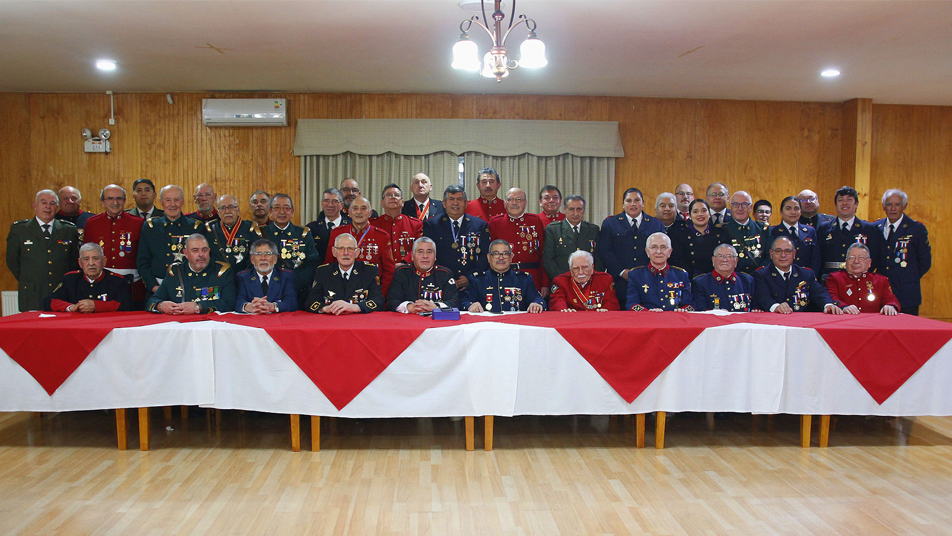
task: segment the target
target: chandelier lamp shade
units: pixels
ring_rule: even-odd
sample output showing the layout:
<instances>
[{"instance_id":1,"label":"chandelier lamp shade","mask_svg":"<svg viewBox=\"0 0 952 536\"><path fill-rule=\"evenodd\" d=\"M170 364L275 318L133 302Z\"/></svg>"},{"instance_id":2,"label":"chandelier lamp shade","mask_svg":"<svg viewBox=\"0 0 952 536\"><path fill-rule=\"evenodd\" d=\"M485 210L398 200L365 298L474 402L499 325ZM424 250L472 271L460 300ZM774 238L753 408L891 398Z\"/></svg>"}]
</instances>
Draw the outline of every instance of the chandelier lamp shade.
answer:
<instances>
[{"instance_id":1,"label":"chandelier lamp shade","mask_svg":"<svg viewBox=\"0 0 952 536\"><path fill-rule=\"evenodd\" d=\"M545 54L545 46L535 33L536 25L534 20L522 15L515 17L516 1L512 0L512 8L507 27L503 27L505 16L501 9L501 0L494 0L494 10L491 16L492 22L486 15L486 0L480 0L482 19L477 15L463 21L460 26L461 34L459 41L453 47L452 68L473 71L479 71L482 76L495 79L499 82L509 75L509 71L518 67L531 68L543 67L548 64ZM509 58L506 43L511 31L523 23L529 34L520 47L520 57L518 61ZM480 59L478 46L468 35L474 24L487 32L492 42L492 48Z\"/></svg>"}]
</instances>

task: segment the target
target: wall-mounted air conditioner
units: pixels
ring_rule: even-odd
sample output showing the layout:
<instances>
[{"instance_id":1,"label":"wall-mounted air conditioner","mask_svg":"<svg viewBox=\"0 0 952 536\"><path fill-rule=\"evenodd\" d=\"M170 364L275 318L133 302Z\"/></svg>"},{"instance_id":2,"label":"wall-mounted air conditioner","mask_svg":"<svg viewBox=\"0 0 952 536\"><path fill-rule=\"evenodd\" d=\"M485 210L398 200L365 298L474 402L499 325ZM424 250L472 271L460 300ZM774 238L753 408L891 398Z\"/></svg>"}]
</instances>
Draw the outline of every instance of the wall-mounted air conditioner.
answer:
<instances>
[{"instance_id":1,"label":"wall-mounted air conditioner","mask_svg":"<svg viewBox=\"0 0 952 536\"><path fill-rule=\"evenodd\" d=\"M287 126L287 104L286 99L203 99L202 106L203 125L210 127L230 127L245 126L254 127Z\"/></svg>"}]
</instances>

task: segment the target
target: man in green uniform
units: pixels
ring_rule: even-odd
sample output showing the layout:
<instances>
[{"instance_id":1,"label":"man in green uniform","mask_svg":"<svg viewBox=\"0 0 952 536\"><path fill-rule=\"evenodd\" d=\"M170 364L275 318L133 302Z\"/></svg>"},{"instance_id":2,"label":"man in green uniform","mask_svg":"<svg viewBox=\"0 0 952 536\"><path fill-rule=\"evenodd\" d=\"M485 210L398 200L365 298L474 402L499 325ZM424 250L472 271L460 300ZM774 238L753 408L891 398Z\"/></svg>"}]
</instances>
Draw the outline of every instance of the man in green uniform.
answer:
<instances>
[{"instance_id":1,"label":"man in green uniform","mask_svg":"<svg viewBox=\"0 0 952 536\"><path fill-rule=\"evenodd\" d=\"M240 216L240 209L237 199L230 195L222 195L217 202L217 208L221 221L205 224L206 234L210 242L212 260L221 260L231 264L236 273L251 267L250 261L251 245L256 240L260 239L264 236L255 221L242 220Z\"/></svg>"},{"instance_id":2,"label":"man in green uniform","mask_svg":"<svg viewBox=\"0 0 952 536\"><path fill-rule=\"evenodd\" d=\"M277 245L279 252L279 262L281 268L292 270L295 275L295 287L298 293L299 303L305 302L314 278L315 271L320 258L314 244L314 240L309 228L295 225L291 222L294 211L293 200L286 194L276 193L271 200L271 223L263 229L265 236Z\"/></svg>"},{"instance_id":3,"label":"man in green uniform","mask_svg":"<svg viewBox=\"0 0 952 536\"><path fill-rule=\"evenodd\" d=\"M736 249L738 256L738 264L735 271L751 274L758 268L766 264L769 234L769 224L759 222L750 217L753 203L750 195L744 191L737 191L730 198L730 217L721 227L726 229L731 240L731 245Z\"/></svg>"},{"instance_id":4,"label":"man in green uniform","mask_svg":"<svg viewBox=\"0 0 952 536\"><path fill-rule=\"evenodd\" d=\"M183 260L185 241L191 234L202 231L202 224L183 215L182 210L185 198L183 189L176 185L167 185L160 190L160 199L165 215L160 217L148 219L143 225L136 262L139 273L150 294L156 292L169 267L173 262Z\"/></svg>"},{"instance_id":5,"label":"man in green uniform","mask_svg":"<svg viewBox=\"0 0 952 536\"><path fill-rule=\"evenodd\" d=\"M18 221L12 224L7 238L6 263L18 282L18 303L20 311L37 310L42 309L43 301L61 281L66 272L77 269L78 250L80 246L77 227L70 222L55 219L58 207L58 195L51 190L41 190L36 194L33 206L35 217Z\"/></svg>"},{"instance_id":6,"label":"man in green uniform","mask_svg":"<svg viewBox=\"0 0 952 536\"><path fill-rule=\"evenodd\" d=\"M158 313L177 315L203 314L215 311L234 311L236 298L234 272L228 263L219 260L210 264L210 250L207 239L200 232L189 236L184 243L184 262L173 263L155 294L148 300L146 310Z\"/></svg>"}]
</instances>

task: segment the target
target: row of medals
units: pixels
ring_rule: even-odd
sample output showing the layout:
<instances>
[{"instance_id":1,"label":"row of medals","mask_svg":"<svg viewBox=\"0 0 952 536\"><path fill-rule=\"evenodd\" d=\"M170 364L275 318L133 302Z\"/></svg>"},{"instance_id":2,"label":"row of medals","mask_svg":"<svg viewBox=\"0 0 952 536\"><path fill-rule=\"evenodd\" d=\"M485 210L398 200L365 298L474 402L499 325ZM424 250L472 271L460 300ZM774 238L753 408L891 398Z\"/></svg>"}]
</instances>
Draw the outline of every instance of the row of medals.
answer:
<instances>
[{"instance_id":1,"label":"row of medals","mask_svg":"<svg viewBox=\"0 0 952 536\"><path fill-rule=\"evenodd\" d=\"M131 252L132 244L131 233L120 233L119 247L120 246L119 256L124 257L127 251ZM104 245L101 240L100 247ZM80 242L82 242L82 236L80 236Z\"/></svg>"}]
</instances>

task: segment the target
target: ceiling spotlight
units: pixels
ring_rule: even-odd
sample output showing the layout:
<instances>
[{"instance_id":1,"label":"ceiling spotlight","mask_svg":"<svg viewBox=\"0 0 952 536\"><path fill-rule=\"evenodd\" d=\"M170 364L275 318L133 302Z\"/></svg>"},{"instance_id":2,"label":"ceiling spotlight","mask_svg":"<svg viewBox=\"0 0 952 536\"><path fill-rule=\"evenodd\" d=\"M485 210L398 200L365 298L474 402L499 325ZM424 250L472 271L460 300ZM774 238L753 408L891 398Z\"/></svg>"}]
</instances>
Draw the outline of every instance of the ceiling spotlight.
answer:
<instances>
[{"instance_id":1,"label":"ceiling spotlight","mask_svg":"<svg viewBox=\"0 0 952 536\"><path fill-rule=\"evenodd\" d=\"M828 78L832 78L837 77L841 74L839 70L833 69L827 69L820 72L821 76Z\"/></svg>"},{"instance_id":2,"label":"ceiling spotlight","mask_svg":"<svg viewBox=\"0 0 952 536\"><path fill-rule=\"evenodd\" d=\"M117 65L116 61L104 59L96 60L96 67L103 71L112 71L116 69Z\"/></svg>"}]
</instances>

